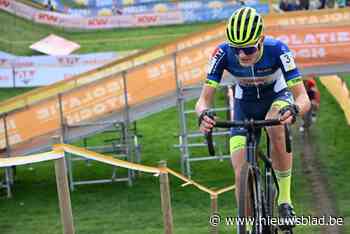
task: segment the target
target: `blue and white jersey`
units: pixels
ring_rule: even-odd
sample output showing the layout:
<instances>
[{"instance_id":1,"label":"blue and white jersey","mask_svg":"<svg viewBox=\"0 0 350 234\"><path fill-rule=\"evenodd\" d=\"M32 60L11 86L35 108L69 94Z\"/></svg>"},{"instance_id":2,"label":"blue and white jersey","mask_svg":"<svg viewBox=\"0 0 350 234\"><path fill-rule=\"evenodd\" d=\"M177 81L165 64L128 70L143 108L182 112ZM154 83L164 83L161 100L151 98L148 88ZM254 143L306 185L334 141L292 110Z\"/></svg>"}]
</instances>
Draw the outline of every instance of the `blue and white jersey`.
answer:
<instances>
[{"instance_id":1,"label":"blue and white jersey","mask_svg":"<svg viewBox=\"0 0 350 234\"><path fill-rule=\"evenodd\" d=\"M255 64L249 67L245 67L240 65L237 55L235 53L234 48L225 43L220 44L215 50L210 61L206 83L208 86L217 87L221 80L223 71L226 70L233 75L236 83L235 98L244 100L265 99L273 98L279 92L300 82L301 82L301 75L294 61L292 53L284 43L278 40L269 37L265 37L260 56Z\"/></svg>"}]
</instances>

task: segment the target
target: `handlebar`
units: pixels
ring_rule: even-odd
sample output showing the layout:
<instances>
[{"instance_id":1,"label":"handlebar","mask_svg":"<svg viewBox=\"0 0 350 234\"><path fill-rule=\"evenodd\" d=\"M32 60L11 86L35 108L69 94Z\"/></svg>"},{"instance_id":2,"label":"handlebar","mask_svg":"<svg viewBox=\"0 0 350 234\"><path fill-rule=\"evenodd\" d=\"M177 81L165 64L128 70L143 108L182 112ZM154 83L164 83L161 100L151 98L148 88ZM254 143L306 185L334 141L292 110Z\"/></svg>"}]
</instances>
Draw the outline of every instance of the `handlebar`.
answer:
<instances>
[{"instance_id":1,"label":"handlebar","mask_svg":"<svg viewBox=\"0 0 350 234\"><path fill-rule=\"evenodd\" d=\"M279 119L275 119L259 120L250 119L250 120L247 119L243 121L216 121L214 127L224 128L241 127L250 130L267 127L272 126L281 125L281 123ZM289 154L291 151L291 142L292 140L290 132L289 125L284 125L285 129L285 134L286 150ZM215 150L212 139L212 131L209 131L211 132L205 134L208 146L208 150L210 155L213 156L215 155Z\"/></svg>"}]
</instances>

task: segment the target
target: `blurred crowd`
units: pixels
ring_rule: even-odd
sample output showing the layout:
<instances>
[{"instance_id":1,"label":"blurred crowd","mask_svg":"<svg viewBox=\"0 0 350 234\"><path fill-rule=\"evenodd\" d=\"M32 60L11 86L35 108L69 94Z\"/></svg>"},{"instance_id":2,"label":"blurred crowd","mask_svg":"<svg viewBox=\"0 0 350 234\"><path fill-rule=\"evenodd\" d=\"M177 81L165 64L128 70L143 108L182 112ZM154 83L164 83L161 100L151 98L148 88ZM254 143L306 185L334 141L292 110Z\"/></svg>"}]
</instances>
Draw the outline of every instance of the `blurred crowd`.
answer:
<instances>
[{"instance_id":1,"label":"blurred crowd","mask_svg":"<svg viewBox=\"0 0 350 234\"><path fill-rule=\"evenodd\" d=\"M281 0L279 5L279 9L283 11L287 11L306 10L312 10L328 8L333 8L338 7L336 8L349 7L350 5L350 0Z\"/></svg>"}]
</instances>

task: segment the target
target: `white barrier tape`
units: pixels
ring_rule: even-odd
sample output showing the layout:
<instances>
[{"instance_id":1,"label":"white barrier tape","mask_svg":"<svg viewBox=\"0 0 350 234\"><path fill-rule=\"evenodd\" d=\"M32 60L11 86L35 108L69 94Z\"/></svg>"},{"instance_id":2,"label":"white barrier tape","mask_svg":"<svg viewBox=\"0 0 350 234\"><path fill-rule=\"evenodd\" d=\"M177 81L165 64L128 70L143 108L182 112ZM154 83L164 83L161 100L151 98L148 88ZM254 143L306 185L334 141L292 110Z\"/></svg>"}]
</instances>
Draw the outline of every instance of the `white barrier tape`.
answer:
<instances>
[{"instance_id":1,"label":"white barrier tape","mask_svg":"<svg viewBox=\"0 0 350 234\"><path fill-rule=\"evenodd\" d=\"M64 157L64 154L61 152L57 152L52 151L44 153L36 154L28 156L20 156L5 158L0 158L0 168L3 167L7 167L23 165L29 164L42 162L45 161L55 160Z\"/></svg>"}]
</instances>

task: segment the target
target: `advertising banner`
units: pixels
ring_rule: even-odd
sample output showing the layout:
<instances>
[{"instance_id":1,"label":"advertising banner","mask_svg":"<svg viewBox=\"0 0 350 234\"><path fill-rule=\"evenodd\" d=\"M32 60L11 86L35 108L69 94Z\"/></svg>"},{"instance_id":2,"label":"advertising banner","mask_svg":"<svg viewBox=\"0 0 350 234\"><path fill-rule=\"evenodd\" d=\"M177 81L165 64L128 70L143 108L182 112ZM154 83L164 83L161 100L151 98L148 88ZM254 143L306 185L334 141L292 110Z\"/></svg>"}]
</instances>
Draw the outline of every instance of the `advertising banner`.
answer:
<instances>
[{"instance_id":1,"label":"advertising banner","mask_svg":"<svg viewBox=\"0 0 350 234\"><path fill-rule=\"evenodd\" d=\"M148 64L141 67L132 69L131 71L126 73L127 87L127 92L130 97L129 104L131 106L140 104L145 102L148 100L166 95L176 90L176 84L174 68L174 62L172 57L168 56L154 63Z\"/></svg>"},{"instance_id":2,"label":"advertising banner","mask_svg":"<svg viewBox=\"0 0 350 234\"><path fill-rule=\"evenodd\" d=\"M124 90L122 76L109 78L97 83L91 84L62 95L62 100L61 105L64 117L66 118L69 124L79 123L80 122L89 119L93 119L124 107ZM35 104L27 108L8 114L7 121L10 145L16 144L54 131L60 128L60 106L58 97L54 97L46 101ZM5 143L3 123L0 123L0 147L4 147ZM30 120L34 124L28 124L28 120Z\"/></svg>"},{"instance_id":3,"label":"advertising banner","mask_svg":"<svg viewBox=\"0 0 350 234\"><path fill-rule=\"evenodd\" d=\"M9 88L13 87L13 82L14 84L13 77L13 70L10 68L6 68L0 67L0 87Z\"/></svg>"},{"instance_id":4,"label":"advertising banner","mask_svg":"<svg viewBox=\"0 0 350 234\"><path fill-rule=\"evenodd\" d=\"M286 14L271 14L264 17L265 24L272 26L282 26L305 25L316 25L322 24L329 25L342 24L350 21L350 8L340 8L338 9L328 9L313 11L301 11L289 12Z\"/></svg>"},{"instance_id":5,"label":"advertising banner","mask_svg":"<svg viewBox=\"0 0 350 234\"><path fill-rule=\"evenodd\" d=\"M298 27L298 30L292 27L286 28L282 31L277 29L271 29L267 31L267 34L275 37L285 42L294 53L297 62L301 67L318 66L325 65L349 63L350 59L350 25L348 26L324 27Z\"/></svg>"},{"instance_id":6,"label":"advertising banner","mask_svg":"<svg viewBox=\"0 0 350 234\"><path fill-rule=\"evenodd\" d=\"M52 131L60 128L60 124L58 107L59 107L57 98L52 98L49 100L47 100L37 105L33 105L26 108L18 111L11 114L6 118L7 122L8 130L9 143L12 145L29 140L48 133ZM5 138L4 134L0 134L0 147L5 147ZM49 118L41 118L45 115L49 115ZM0 132L4 132L4 128L0 128ZM4 123L0 123L0 127L5 125L2 124ZM44 108L49 107L51 108Z\"/></svg>"},{"instance_id":7,"label":"advertising banner","mask_svg":"<svg viewBox=\"0 0 350 234\"><path fill-rule=\"evenodd\" d=\"M119 57L119 54L114 52L110 52L108 53L101 53L80 55L58 56L40 56L20 57L12 56L11 58L7 58L9 56L4 56L5 58L0 58L0 87L29 87L46 86L56 82L68 79L79 74L93 70L105 64L115 60Z\"/></svg>"},{"instance_id":8,"label":"advertising banner","mask_svg":"<svg viewBox=\"0 0 350 234\"><path fill-rule=\"evenodd\" d=\"M183 3L158 3L151 6L136 6L138 10L129 13L123 12L116 14L112 12L108 13L106 8L101 9L101 14L92 9L88 11L84 9L82 15L76 15L77 11L72 15L62 13L35 9L13 0L0 0L0 8L19 16L34 20L35 22L54 26L69 28L92 29L114 28L123 27L144 27L154 25L164 25L219 20L228 18L232 12L241 5L235 2L217 1L193 1L192 6L189 2ZM269 9L267 4L260 4L253 2L246 4L255 8L262 13L267 13ZM88 12L93 14L87 15ZM150 9L145 9L150 7Z\"/></svg>"}]
</instances>

